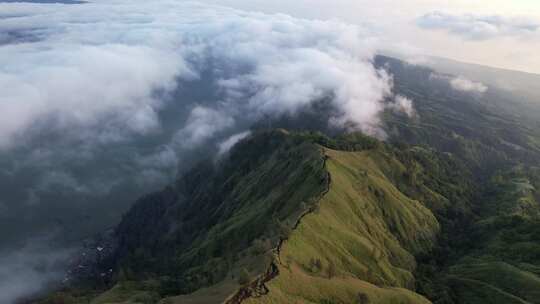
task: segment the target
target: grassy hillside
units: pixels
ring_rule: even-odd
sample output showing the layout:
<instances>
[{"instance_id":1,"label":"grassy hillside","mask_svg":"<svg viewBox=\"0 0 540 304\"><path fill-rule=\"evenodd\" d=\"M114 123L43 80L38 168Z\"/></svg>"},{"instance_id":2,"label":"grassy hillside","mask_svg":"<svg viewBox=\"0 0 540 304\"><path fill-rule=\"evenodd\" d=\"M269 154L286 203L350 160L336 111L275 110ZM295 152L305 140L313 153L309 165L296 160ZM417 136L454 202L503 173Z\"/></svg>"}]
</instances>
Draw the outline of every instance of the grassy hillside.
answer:
<instances>
[{"instance_id":1,"label":"grassy hillside","mask_svg":"<svg viewBox=\"0 0 540 304\"><path fill-rule=\"evenodd\" d=\"M448 266L448 278L446 283L454 294L454 298L461 303L478 303L482 298L484 302L496 298L494 294L500 294L500 303L504 303L502 299L508 299L505 303L540 303L540 203L536 189L540 186L537 169L515 168L509 171L494 175L483 199L477 206L478 220L470 227L469 232L472 243L465 256L455 263Z\"/></svg>"},{"instance_id":2,"label":"grassy hillside","mask_svg":"<svg viewBox=\"0 0 540 304\"><path fill-rule=\"evenodd\" d=\"M345 152L326 149L327 161L327 168L331 176L330 190L320 201L320 206L317 212L307 215L283 245L278 256L280 275L268 284L269 294L246 302L249 303L293 303L299 301L303 303L354 303L361 293L373 303L390 303L397 301L404 303L430 303L426 299L406 289L415 289L413 273L416 263L413 255L428 251L433 246L439 227L434 215L418 201L412 200L399 191L385 175L378 165L379 151ZM398 162L394 161L395 174L402 175L406 168Z\"/></svg>"},{"instance_id":3,"label":"grassy hillside","mask_svg":"<svg viewBox=\"0 0 540 304\"><path fill-rule=\"evenodd\" d=\"M386 57L380 57L376 59L380 66L389 69L394 76L397 92L414 100L417 116L412 119L390 113L385 115L390 141L407 143L432 148L461 160L474 177L473 193L469 197L469 210L459 207L461 215L454 217L456 199L444 213L433 209L441 225L440 241L430 256L420 257L416 275L419 291L436 303L535 303L539 265L539 228L540 194L539 190L540 135L538 127L540 105L530 104L524 105L518 96L512 96L491 85L485 94L459 92L451 88L447 79L453 76L437 74L429 69L411 65Z\"/></svg>"},{"instance_id":4,"label":"grassy hillside","mask_svg":"<svg viewBox=\"0 0 540 304\"><path fill-rule=\"evenodd\" d=\"M292 303L495 303L537 303L540 266L538 203L539 172L536 168L519 166L493 174L486 187L475 186L473 175L457 156L424 147L382 143L359 134L329 138L318 133L292 133L279 130L258 133L240 143L222 162L215 165L198 167L163 191L142 198L126 216L116 231L118 246L113 260L116 264L112 288L104 292L71 290L51 297L46 303L128 304L133 303Z\"/></svg>"}]
</instances>

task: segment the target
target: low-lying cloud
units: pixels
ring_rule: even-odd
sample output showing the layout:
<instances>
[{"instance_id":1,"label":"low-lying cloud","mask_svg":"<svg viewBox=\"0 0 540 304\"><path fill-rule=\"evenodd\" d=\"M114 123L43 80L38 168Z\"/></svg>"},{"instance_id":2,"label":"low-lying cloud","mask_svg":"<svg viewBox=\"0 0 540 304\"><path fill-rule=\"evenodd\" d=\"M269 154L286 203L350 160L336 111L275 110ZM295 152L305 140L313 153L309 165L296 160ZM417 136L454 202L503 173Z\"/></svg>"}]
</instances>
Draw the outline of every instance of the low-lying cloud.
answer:
<instances>
[{"instance_id":1,"label":"low-lying cloud","mask_svg":"<svg viewBox=\"0 0 540 304\"><path fill-rule=\"evenodd\" d=\"M338 22L301 20L282 15L265 15L188 2L162 0L151 3L140 1L97 1L80 5L3 3L0 15L0 32L9 33L0 50L0 148L10 147L24 141L26 133L42 124L59 128L95 128L89 139L104 142L121 141L124 137L160 131L158 112L164 105L164 96L174 90L179 80L193 80L209 69L215 77L211 84L221 98L208 110L196 105L191 116L199 116L201 111L213 111L224 117L213 117L216 123L228 122L219 129L233 125L227 121L246 118L255 119L265 115L292 113L314 101L331 95L340 114L331 121L340 125L353 121L359 129L369 132L377 128L379 112L385 108L381 100L392 93L388 75L374 69L370 61L374 51L370 36L364 29ZM191 117L186 131L199 134L186 139L188 143L212 134L211 126L205 131L189 130L191 124L203 120Z\"/></svg>"},{"instance_id":2,"label":"low-lying cloud","mask_svg":"<svg viewBox=\"0 0 540 304\"><path fill-rule=\"evenodd\" d=\"M486 85L481 82L471 80L463 76L455 76L445 75L434 73L430 74L430 79L435 80L439 80L443 81L448 82L451 88L457 91L464 92L472 93L481 95L485 93L488 89Z\"/></svg>"},{"instance_id":3,"label":"low-lying cloud","mask_svg":"<svg viewBox=\"0 0 540 304\"><path fill-rule=\"evenodd\" d=\"M64 261L68 260L72 252L67 249L61 250L55 249L53 251L48 242L49 238L36 238L28 241L25 245L10 252L1 252L0 261L0 303L12 303L39 292L48 287L48 283L54 280L61 280L64 276Z\"/></svg>"},{"instance_id":4,"label":"low-lying cloud","mask_svg":"<svg viewBox=\"0 0 540 304\"><path fill-rule=\"evenodd\" d=\"M455 90L467 92L474 92L479 93L481 94L486 92L488 88L482 83L473 81L461 76L449 80L451 85Z\"/></svg>"},{"instance_id":5,"label":"low-lying cloud","mask_svg":"<svg viewBox=\"0 0 540 304\"><path fill-rule=\"evenodd\" d=\"M233 135L218 144L218 155L222 155L226 153L237 143L243 139L249 136L251 133L250 131L246 131L236 134Z\"/></svg>"},{"instance_id":6,"label":"low-lying cloud","mask_svg":"<svg viewBox=\"0 0 540 304\"><path fill-rule=\"evenodd\" d=\"M456 35L469 40L484 40L503 37L526 37L540 33L540 21L527 18L516 18L494 15L475 15L469 14L459 15L455 15L442 12L432 12L418 18L416 22L419 27L429 30L444 30L451 34Z\"/></svg>"},{"instance_id":7,"label":"low-lying cloud","mask_svg":"<svg viewBox=\"0 0 540 304\"><path fill-rule=\"evenodd\" d=\"M413 105L413 101L405 96L397 95L395 98L394 102L389 104L390 110L391 108L394 112L403 113L409 117L413 117L417 115Z\"/></svg>"},{"instance_id":8,"label":"low-lying cloud","mask_svg":"<svg viewBox=\"0 0 540 304\"><path fill-rule=\"evenodd\" d=\"M234 119L231 117L214 109L198 106L197 106L192 109L185 125L175 136L176 143L181 147L187 149L191 149L199 147L202 143L211 138L217 133L223 131L224 129L232 127L234 124Z\"/></svg>"}]
</instances>

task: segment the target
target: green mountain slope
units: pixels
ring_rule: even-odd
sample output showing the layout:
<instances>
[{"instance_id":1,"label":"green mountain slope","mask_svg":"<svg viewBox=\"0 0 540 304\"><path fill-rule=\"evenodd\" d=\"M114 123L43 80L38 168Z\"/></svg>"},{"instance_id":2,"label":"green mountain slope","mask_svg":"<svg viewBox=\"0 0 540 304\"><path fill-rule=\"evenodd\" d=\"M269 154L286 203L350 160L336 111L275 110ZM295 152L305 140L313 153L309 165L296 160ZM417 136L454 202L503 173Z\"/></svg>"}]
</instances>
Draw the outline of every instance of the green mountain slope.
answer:
<instances>
[{"instance_id":1,"label":"green mountain slope","mask_svg":"<svg viewBox=\"0 0 540 304\"><path fill-rule=\"evenodd\" d=\"M262 299L271 299L276 295L300 297L307 301L331 301L335 298L346 302L363 290L368 297L389 301L405 298L413 302L427 300L414 292L416 263L415 256L428 253L435 246L440 224L427 206L440 210L446 210L463 189L457 185L464 178L441 174L452 167L453 161L430 150L403 147L397 148L357 134L332 139L316 133L291 133L279 131L260 132L238 144L224 160L217 165L198 167L161 192L144 197L129 211L116 229L117 247L113 258L116 286L96 297L78 297L75 303L154 303L160 300L164 303L210 303L250 301L260 294ZM316 295L302 289L321 285L328 289ZM298 291L276 288L288 278L296 283L284 282L290 288L297 285ZM439 193L437 188L444 188L449 193ZM436 163L440 170L430 169Z\"/></svg>"},{"instance_id":2,"label":"green mountain slope","mask_svg":"<svg viewBox=\"0 0 540 304\"><path fill-rule=\"evenodd\" d=\"M429 303L426 299L409 291L415 287L413 273L416 266L414 255L423 252L427 252L433 246L439 227L434 215L418 201L412 200L398 190L379 167L378 162L388 161L393 162L385 165L396 170L395 174L402 176L406 168L397 161L385 158L384 154L377 151L349 152L326 150L327 159L327 168L332 177L329 192L320 200L320 209L315 213L307 215L283 246L279 254L280 275L269 284L270 294L246 303L291 303L300 301L307 303L353 303L359 294L363 294L374 303L391 303L396 300L405 303ZM321 267L317 267L315 261L321 261Z\"/></svg>"},{"instance_id":3,"label":"green mountain slope","mask_svg":"<svg viewBox=\"0 0 540 304\"><path fill-rule=\"evenodd\" d=\"M378 64L389 69L395 77L397 92L414 100L418 116L413 119L387 113L386 118L390 141L426 146L452 155L462 161L474 176L474 192L470 198L470 212L446 220L443 213L435 212L441 224L440 242L433 253L420 259L420 266L416 276L419 283L419 291L437 303L513 303L534 302L537 278L539 240L537 236L540 209L539 174L538 164L540 160L538 118L540 105L532 103L524 105L517 96L511 96L495 87L491 87L482 95L458 92L450 88L447 81L434 77L432 70L410 65L390 58L378 57Z\"/></svg>"},{"instance_id":4,"label":"green mountain slope","mask_svg":"<svg viewBox=\"0 0 540 304\"><path fill-rule=\"evenodd\" d=\"M413 100L418 115L413 119L388 113L385 117L387 131L391 141L400 141L416 145L427 145L440 151L452 153L466 161L468 167L478 174L489 175L499 168L521 162L538 163L540 159L540 128L538 116L540 112L540 102L532 110L528 107L524 107L516 96L509 96L492 86L482 96L468 92L460 92L453 89L446 78L452 76L436 74L432 69L410 65L392 58L380 56L376 60L376 64L389 70L394 76L396 92Z\"/></svg>"},{"instance_id":5,"label":"green mountain slope","mask_svg":"<svg viewBox=\"0 0 540 304\"><path fill-rule=\"evenodd\" d=\"M323 157L320 147L306 141L298 141L284 131L276 131L248 139L238 145L229 157L228 161L218 164L216 169L211 163L207 168L197 168L183 177L176 186L177 196L171 196L171 201L159 201L169 205L154 214L146 210L157 206L150 200L144 200L133 208L124 218L117 229L119 244L117 264L122 268L127 269L138 277L145 273L158 274L163 293L189 293L203 287L213 285L229 277L242 268L257 270L265 251L276 246L281 235L290 229L294 221L324 189L326 176Z\"/></svg>"},{"instance_id":6,"label":"green mountain slope","mask_svg":"<svg viewBox=\"0 0 540 304\"><path fill-rule=\"evenodd\" d=\"M452 91L448 84L431 78L432 70L406 65L390 58L378 57L375 64L388 69L395 76L396 92L414 100L418 116L410 118L388 111L383 115L389 139L384 143L360 134L339 135L331 138L315 132L259 131L239 143L219 161L210 160L199 165L162 191L141 198L124 217L114 233L115 250L101 262L96 273L113 269L113 276L98 284L94 280L51 296L42 303L142 304L201 303L341 303L540 303L540 133L528 115L520 115L522 108L512 106L495 91L482 97Z\"/></svg>"}]
</instances>

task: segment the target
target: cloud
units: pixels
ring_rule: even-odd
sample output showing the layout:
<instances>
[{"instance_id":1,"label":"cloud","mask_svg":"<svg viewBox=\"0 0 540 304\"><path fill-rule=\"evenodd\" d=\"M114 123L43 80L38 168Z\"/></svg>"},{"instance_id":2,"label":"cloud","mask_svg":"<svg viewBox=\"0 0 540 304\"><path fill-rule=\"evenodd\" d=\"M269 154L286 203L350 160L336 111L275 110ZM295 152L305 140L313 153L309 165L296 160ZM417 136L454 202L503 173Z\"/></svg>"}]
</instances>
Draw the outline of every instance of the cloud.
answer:
<instances>
[{"instance_id":1,"label":"cloud","mask_svg":"<svg viewBox=\"0 0 540 304\"><path fill-rule=\"evenodd\" d=\"M226 153L237 143L243 139L249 136L251 133L250 131L245 131L231 136L218 144L218 155L222 155Z\"/></svg>"},{"instance_id":2,"label":"cloud","mask_svg":"<svg viewBox=\"0 0 540 304\"><path fill-rule=\"evenodd\" d=\"M395 98L393 103L390 103L388 107L394 111L399 113L403 113L409 117L414 117L416 114L416 112L413 105L413 101L410 99L406 97L399 95L398 94Z\"/></svg>"},{"instance_id":3,"label":"cloud","mask_svg":"<svg viewBox=\"0 0 540 304\"><path fill-rule=\"evenodd\" d=\"M136 17L114 18L107 9L122 9L114 5L87 4L74 5L22 4L1 4L0 23L0 32L6 32L18 38L17 43L5 44L0 48L0 147L9 146L20 135L44 121L52 122L55 127L62 128L77 127L84 128L104 126L114 126L118 134L125 132L143 134L158 127L156 112L162 101L155 96L156 91L173 89L176 77L194 77L193 73L188 69L182 57L168 47L162 45L167 42L160 31L142 29L143 16L138 21ZM101 132L111 139L116 139L110 132ZM130 22L133 28L129 29Z\"/></svg>"},{"instance_id":4,"label":"cloud","mask_svg":"<svg viewBox=\"0 0 540 304\"><path fill-rule=\"evenodd\" d=\"M150 180L159 185L163 185L170 181L178 172L179 160L177 152L176 153L171 146L166 145L158 147L152 154L142 156L138 154L135 159L136 167L140 168L139 173L136 177L136 181L140 186L147 185Z\"/></svg>"},{"instance_id":5,"label":"cloud","mask_svg":"<svg viewBox=\"0 0 540 304\"><path fill-rule=\"evenodd\" d=\"M68 249L64 249L52 248L48 245L49 239L41 237L29 240L24 246L15 250L7 252L3 252L0 256L0 303L14 303L22 298L33 294L39 292L48 287L48 283L54 280L62 280L64 273L63 265L65 265L72 251Z\"/></svg>"},{"instance_id":6,"label":"cloud","mask_svg":"<svg viewBox=\"0 0 540 304\"><path fill-rule=\"evenodd\" d=\"M200 106L197 106L193 109L192 109L186 124L175 136L175 141L182 147L188 149L196 148L201 144L212 137L217 133L222 131L225 129L233 126L234 122L233 118L214 109Z\"/></svg>"},{"instance_id":7,"label":"cloud","mask_svg":"<svg viewBox=\"0 0 540 304\"><path fill-rule=\"evenodd\" d=\"M370 35L365 29L335 21L310 21L282 15L266 15L195 3L163 0L153 3L121 1L98 1L79 5L12 3L3 3L0 15L0 32L7 33L17 42L6 42L0 49L0 147L9 147L21 142L29 132L42 124L58 129L86 130L89 139L106 143L122 140L126 137L160 131L159 112L165 105L164 96L177 88L178 80L190 81L210 69L216 79L209 85L222 97L212 108L236 120L243 116L255 120L262 115L292 113L317 99L334 95L334 104L340 111L340 115L332 119L333 123L354 122L359 129L369 132L378 127L378 115L383 108L382 99L392 93L388 75L374 69L370 61L375 49ZM200 115L201 108L195 108L193 116ZM186 130L196 131L187 125Z\"/></svg>"},{"instance_id":8,"label":"cloud","mask_svg":"<svg viewBox=\"0 0 540 304\"><path fill-rule=\"evenodd\" d=\"M57 170L55 171L48 171L41 176L39 181L35 190L39 192L52 192L61 193L64 191L74 192L90 196L103 196L109 193L114 186L119 182L108 179L106 180L94 180L82 182L71 174L67 172ZM39 201L39 196L37 196L35 191L29 192L34 195L34 199L29 199L29 201Z\"/></svg>"},{"instance_id":9,"label":"cloud","mask_svg":"<svg viewBox=\"0 0 540 304\"><path fill-rule=\"evenodd\" d=\"M88 127L97 126L106 119L119 123L121 128L143 134L156 126L155 107L159 107L159 101L152 97L153 90L169 88L175 75L181 71L180 64L172 59L166 60L167 54L145 47L138 47L123 45L105 45L100 47L88 45L74 45L40 46L47 41L28 44L7 45L0 49L0 88L0 129L2 133L0 137L0 147L8 145L15 135L25 131L41 120L49 119L54 120L56 126L64 128L73 126Z\"/></svg>"},{"instance_id":10,"label":"cloud","mask_svg":"<svg viewBox=\"0 0 540 304\"><path fill-rule=\"evenodd\" d=\"M455 76L443 75L435 73L430 74L430 79L435 80L441 80L447 82L451 87L453 89L457 91L473 93L479 94L481 95L487 91L488 87L482 83L468 79L463 76Z\"/></svg>"},{"instance_id":11,"label":"cloud","mask_svg":"<svg viewBox=\"0 0 540 304\"><path fill-rule=\"evenodd\" d=\"M485 93L488 89L485 85L480 82L475 82L468 79L462 76L460 76L450 80L451 87L455 89L455 90L467 92Z\"/></svg>"},{"instance_id":12,"label":"cloud","mask_svg":"<svg viewBox=\"0 0 540 304\"><path fill-rule=\"evenodd\" d=\"M484 40L502 37L526 37L531 35L540 33L540 21L526 18L513 18L504 16L492 15L474 15L470 14L460 15L454 15L441 12L431 12L420 17L415 21L420 28L431 30L444 30L451 34L459 36L469 40Z\"/></svg>"},{"instance_id":13,"label":"cloud","mask_svg":"<svg viewBox=\"0 0 540 304\"><path fill-rule=\"evenodd\" d=\"M153 154L146 156L141 156L137 158L137 161L140 166L147 167L158 168L156 169L165 168L176 167L178 163L178 159L176 153L168 146L159 147L157 152Z\"/></svg>"}]
</instances>

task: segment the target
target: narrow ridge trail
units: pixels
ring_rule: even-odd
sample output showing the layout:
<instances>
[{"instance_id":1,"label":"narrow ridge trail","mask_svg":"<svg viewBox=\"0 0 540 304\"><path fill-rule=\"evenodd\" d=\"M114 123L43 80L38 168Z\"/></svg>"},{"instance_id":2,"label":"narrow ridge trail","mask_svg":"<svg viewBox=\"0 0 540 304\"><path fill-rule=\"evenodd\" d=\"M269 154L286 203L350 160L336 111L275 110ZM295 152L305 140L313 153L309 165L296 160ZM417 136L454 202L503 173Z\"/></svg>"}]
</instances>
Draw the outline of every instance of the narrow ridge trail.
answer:
<instances>
[{"instance_id":1,"label":"narrow ridge trail","mask_svg":"<svg viewBox=\"0 0 540 304\"><path fill-rule=\"evenodd\" d=\"M267 294L269 291L266 285L266 283L270 281L279 275L279 269L277 264L276 266L276 261L281 265L283 265L280 258L281 248L287 238L280 238L278 245L271 250L275 251L273 260L265 272L245 286L240 288L237 292L226 300L223 304L240 304L245 300L252 297L260 297ZM330 190L331 178L331 174L326 168L326 162L329 157L326 153L325 148L321 146L323 158L322 167L326 171L325 184L325 188L315 200L315 203L309 208L302 212L292 227L292 231L296 230L305 216L314 212L321 200Z\"/></svg>"}]
</instances>

